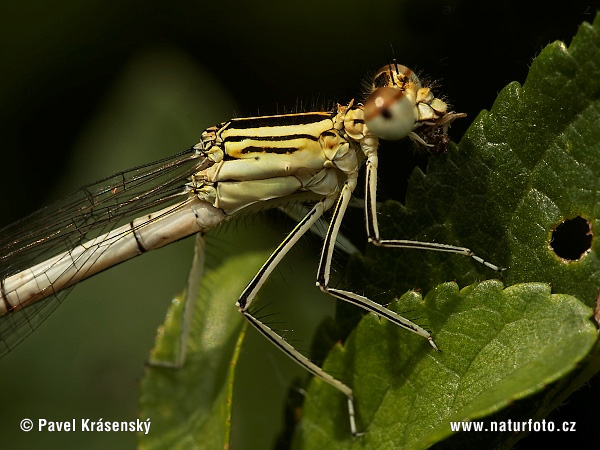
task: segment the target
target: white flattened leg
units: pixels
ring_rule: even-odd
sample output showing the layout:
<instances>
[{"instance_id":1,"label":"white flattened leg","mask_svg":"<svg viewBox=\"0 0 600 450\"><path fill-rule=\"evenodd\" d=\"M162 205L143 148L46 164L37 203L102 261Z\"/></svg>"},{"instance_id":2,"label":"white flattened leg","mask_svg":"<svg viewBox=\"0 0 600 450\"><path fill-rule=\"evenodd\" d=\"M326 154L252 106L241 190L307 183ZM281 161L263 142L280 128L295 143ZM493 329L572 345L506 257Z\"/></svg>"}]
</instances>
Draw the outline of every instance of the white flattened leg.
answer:
<instances>
[{"instance_id":1,"label":"white flattened leg","mask_svg":"<svg viewBox=\"0 0 600 450\"><path fill-rule=\"evenodd\" d=\"M356 180L352 179L347 181L343 188L328 229L324 243L319 267L318 271L316 284L323 292L372 312L407 330L417 334L427 339L430 344L434 349L439 350L429 332L385 307L361 295L349 291L333 288L329 286L330 273L333 251L340 225L351 197Z\"/></svg>"},{"instance_id":2,"label":"white flattened leg","mask_svg":"<svg viewBox=\"0 0 600 450\"><path fill-rule=\"evenodd\" d=\"M367 157L366 168L366 183L365 204L366 226L368 240L376 246L394 248L410 248L454 253L467 256L479 263L497 272L501 273L503 269L494 264L489 262L478 256L474 252L468 248L436 243L407 240L390 240L386 239L382 240L379 233L376 206L377 170L378 161L377 154L372 153Z\"/></svg>"},{"instance_id":3,"label":"white flattened leg","mask_svg":"<svg viewBox=\"0 0 600 450\"><path fill-rule=\"evenodd\" d=\"M353 435L358 436L355 419L352 389L345 384L330 375L299 352L279 335L253 315L249 310L254 298L273 270L281 260L296 243L322 215L324 210L328 208L329 199L324 199L316 204L276 249L247 286L236 304L241 314L264 336L278 348L300 365L315 376L326 382L346 395L348 400L348 405L350 428Z\"/></svg>"}]
</instances>

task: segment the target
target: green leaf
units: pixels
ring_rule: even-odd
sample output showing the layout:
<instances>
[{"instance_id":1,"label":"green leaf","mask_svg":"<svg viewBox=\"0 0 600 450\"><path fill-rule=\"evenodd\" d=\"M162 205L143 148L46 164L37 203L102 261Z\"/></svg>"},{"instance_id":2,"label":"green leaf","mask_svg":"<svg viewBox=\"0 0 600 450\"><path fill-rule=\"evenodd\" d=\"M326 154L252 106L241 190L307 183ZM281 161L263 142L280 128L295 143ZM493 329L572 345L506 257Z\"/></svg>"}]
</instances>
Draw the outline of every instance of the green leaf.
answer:
<instances>
[{"instance_id":1,"label":"green leaf","mask_svg":"<svg viewBox=\"0 0 600 450\"><path fill-rule=\"evenodd\" d=\"M600 17L593 26L583 23L568 49L561 41L549 44L533 62L525 84L511 83L499 95L490 112L481 111L457 147L453 146L447 155L430 159L427 175L417 170L411 178L405 206L389 201L381 211L382 237L440 242L469 247L480 256L505 268L504 281L508 284L532 281L551 282L554 291L574 295L591 307L594 303L600 283L599 239L594 238L588 251L578 260L565 260L556 255L550 244L554 228L566 220L581 216L589 225L593 234L600 222L600 67ZM454 278L462 285L497 275L465 258L431 252L402 251L390 265L388 249L369 248L365 262L354 269L352 277L360 276L370 285L382 285L367 292L373 296L386 291L397 293L416 287L427 290L440 283ZM585 231L571 233L573 239L585 240ZM383 154L379 157L384 164L387 155Z\"/></svg>"},{"instance_id":2,"label":"green leaf","mask_svg":"<svg viewBox=\"0 0 600 450\"><path fill-rule=\"evenodd\" d=\"M411 310L410 317L418 316L437 332L434 337L442 352L434 352L426 341L372 315L367 315L353 332L343 347L338 346L331 354L323 367L354 386L359 425L367 433L359 438L352 438L349 431L346 401L343 395L320 380L313 381L307 394L301 432L295 443L297 448L426 448L451 434L450 421L467 421L493 413L515 401L542 389L570 371L589 352L596 339L596 329L589 319L592 311L576 299L567 295L551 294L548 285L537 283L512 286L503 290L500 282L491 280L458 290L456 283L448 283L438 286L427 295L424 302L417 292L409 292L390 308L397 312Z\"/></svg>"},{"instance_id":3,"label":"green leaf","mask_svg":"<svg viewBox=\"0 0 600 450\"><path fill-rule=\"evenodd\" d=\"M587 319L591 311L570 296L550 296L550 289L540 284L514 285L501 294L499 284L492 282L466 287L460 295L447 293L448 285L434 286L454 278L461 286L499 275L467 258L441 253L369 247L364 258L356 257L349 268L353 289L362 286L369 297L386 304L394 295L415 287L429 292L425 306L402 303L402 310L417 309L408 316L423 318L443 352L435 354L416 338L401 331L367 334L378 321L367 315L344 347L334 351L325 366L354 387L359 420L368 431L364 438L352 441L349 434L343 397L316 379L308 391L296 448L366 447L379 448L424 448L450 435L449 421L479 418L489 414L502 415L500 409L537 392L535 396L512 406L508 418L543 418L598 369L598 354L583 360L597 338L596 329ZM560 41L547 46L533 62L525 85L510 84L501 92L490 112L483 111L475 120L458 146L452 145L448 154L431 159L426 174L416 169L410 180L405 206L390 200L380 210L381 236L469 246L478 255L506 269L503 274L506 284L546 282L554 293L571 294L590 307L594 305L600 283L599 245L595 236L586 244L600 222L600 201L600 17L593 26L584 23L568 49ZM577 217L582 217L583 229L571 231L566 247L584 246L580 256L564 257L556 253L556 226ZM496 443L505 447L519 437L505 433ZM569 375L579 361L582 367ZM387 160L382 149L380 162Z\"/></svg>"},{"instance_id":4,"label":"green leaf","mask_svg":"<svg viewBox=\"0 0 600 450\"><path fill-rule=\"evenodd\" d=\"M235 369L245 333L242 317L232 303L269 255L265 252L249 252L227 258L222 264L204 274L194 311L194 315L188 342L185 365L179 369L155 367L148 367L142 383L140 402L140 419L151 418L152 432L147 435L140 435L139 443L141 448L155 449L164 448L204 448L209 449L228 448L230 435L232 398ZM169 356L177 353L183 302L181 296L174 300L169 310L164 328L160 330L152 357L153 360L170 361Z\"/></svg>"}]
</instances>

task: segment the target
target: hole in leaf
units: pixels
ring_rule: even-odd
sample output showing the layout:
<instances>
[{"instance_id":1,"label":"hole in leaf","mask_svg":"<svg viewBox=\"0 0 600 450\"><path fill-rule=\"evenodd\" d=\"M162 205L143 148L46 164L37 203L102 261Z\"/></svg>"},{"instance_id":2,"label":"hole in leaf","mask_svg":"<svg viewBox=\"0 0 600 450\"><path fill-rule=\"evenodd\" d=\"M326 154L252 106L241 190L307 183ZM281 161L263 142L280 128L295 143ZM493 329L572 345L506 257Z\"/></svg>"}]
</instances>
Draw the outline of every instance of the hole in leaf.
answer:
<instances>
[{"instance_id":1,"label":"hole in leaf","mask_svg":"<svg viewBox=\"0 0 600 450\"><path fill-rule=\"evenodd\" d=\"M591 247L593 235L589 221L580 216L574 218L565 220L553 230L550 246L557 256L563 259L570 261L579 260Z\"/></svg>"}]
</instances>

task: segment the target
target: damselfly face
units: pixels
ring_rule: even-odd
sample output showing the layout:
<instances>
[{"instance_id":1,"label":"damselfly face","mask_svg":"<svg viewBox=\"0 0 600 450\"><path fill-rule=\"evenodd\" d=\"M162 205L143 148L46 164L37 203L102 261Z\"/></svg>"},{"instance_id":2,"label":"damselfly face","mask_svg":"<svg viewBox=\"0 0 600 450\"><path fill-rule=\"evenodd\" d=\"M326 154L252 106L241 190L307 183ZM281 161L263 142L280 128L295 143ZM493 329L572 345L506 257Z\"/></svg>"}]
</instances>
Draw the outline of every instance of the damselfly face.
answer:
<instances>
[{"instance_id":1,"label":"damselfly face","mask_svg":"<svg viewBox=\"0 0 600 450\"><path fill-rule=\"evenodd\" d=\"M449 141L448 128L452 121L466 115L462 113L448 112L448 106L443 100L436 98L429 87L423 87L415 73L407 67L392 62L379 70L373 79L370 94L364 103L364 112L365 122L369 130L379 138L387 140L398 140L408 136L416 143L427 148L434 153L445 153Z\"/></svg>"}]
</instances>

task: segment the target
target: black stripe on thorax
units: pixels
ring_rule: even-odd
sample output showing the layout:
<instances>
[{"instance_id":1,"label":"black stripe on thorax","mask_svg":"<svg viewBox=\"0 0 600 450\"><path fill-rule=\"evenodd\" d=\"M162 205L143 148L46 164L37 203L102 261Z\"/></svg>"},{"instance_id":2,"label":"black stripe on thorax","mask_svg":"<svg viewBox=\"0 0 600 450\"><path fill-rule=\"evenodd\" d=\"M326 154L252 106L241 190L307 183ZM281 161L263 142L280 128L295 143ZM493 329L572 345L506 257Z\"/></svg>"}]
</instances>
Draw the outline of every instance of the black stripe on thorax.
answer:
<instances>
[{"instance_id":1,"label":"black stripe on thorax","mask_svg":"<svg viewBox=\"0 0 600 450\"><path fill-rule=\"evenodd\" d=\"M306 125L328 119L332 118L332 114L327 112L322 112L318 113L295 114L257 117L248 118L232 119L226 129L243 129L267 127L289 126L296 125Z\"/></svg>"},{"instance_id":2,"label":"black stripe on thorax","mask_svg":"<svg viewBox=\"0 0 600 450\"><path fill-rule=\"evenodd\" d=\"M222 141L226 143L231 142L240 142L244 140L269 141L281 141L297 139L307 139L315 141L318 141L319 137L314 135L306 134L288 134L290 135L268 136L260 136L240 135L228 136Z\"/></svg>"},{"instance_id":3,"label":"black stripe on thorax","mask_svg":"<svg viewBox=\"0 0 600 450\"><path fill-rule=\"evenodd\" d=\"M285 154L291 154L299 150L297 147L279 147L257 146L248 146L241 149L241 154L256 153L264 153Z\"/></svg>"}]
</instances>

